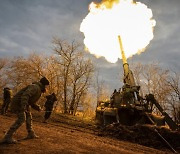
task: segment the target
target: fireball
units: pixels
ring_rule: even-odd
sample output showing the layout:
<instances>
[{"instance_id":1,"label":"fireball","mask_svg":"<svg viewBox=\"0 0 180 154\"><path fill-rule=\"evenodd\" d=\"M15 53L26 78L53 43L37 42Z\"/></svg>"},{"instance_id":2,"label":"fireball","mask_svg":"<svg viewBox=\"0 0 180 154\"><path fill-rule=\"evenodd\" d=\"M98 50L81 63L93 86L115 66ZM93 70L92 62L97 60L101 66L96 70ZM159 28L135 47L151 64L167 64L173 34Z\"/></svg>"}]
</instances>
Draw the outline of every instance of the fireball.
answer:
<instances>
[{"instance_id":1,"label":"fireball","mask_svg":"<svg viewBox=\"0 0 180 154\"><path fill-rule=\"evenodd\" d=\"M80 31L84 33L84 43L87 50L98 57L104 56L109 62L114 63L120 58L121 59L120 49L119 45L118 36L121 36L123 47L127 58L138 53L143 52L153 38L153 30L156 23L153 17L151 9L144 4L139 2L135 2L132 0L104 0L100 3L96 3L92 2L89 6L89 12L87 16L83 20L80 26Z\"/></svg>"}]
</instances>

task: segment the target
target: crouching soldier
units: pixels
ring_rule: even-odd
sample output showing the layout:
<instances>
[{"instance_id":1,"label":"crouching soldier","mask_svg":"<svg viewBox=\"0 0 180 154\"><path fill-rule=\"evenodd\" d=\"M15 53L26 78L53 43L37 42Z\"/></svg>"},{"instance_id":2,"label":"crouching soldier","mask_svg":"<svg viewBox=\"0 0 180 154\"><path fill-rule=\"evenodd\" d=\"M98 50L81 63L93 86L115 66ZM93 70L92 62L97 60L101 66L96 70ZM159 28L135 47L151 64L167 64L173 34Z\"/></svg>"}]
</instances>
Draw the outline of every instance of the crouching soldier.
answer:
<instances>
[{"instance_id":1,"label":"crouching soldier","mask_svg":"<svg viewBox=\"0 0 180 154\"><path fill-rule=\"evenodd\" d=\"M8 108L11 101L12 94L12 90L10 88L6 87L4 88L3 97L3 103L1 113L2 115L7 113Z\"/></svg>"},{"instance_id":2,"label":"crouching soldier","mask_svg":"<svg viewBox=\"0 0 180 154\"><path fill-rule=\"evenodd\" d=\"M52 112L53 108L54 102L57 101L56 95L53 93L50 95L46 96L46 100L47 99L44 106L45 106L45 110L44 121L42 122L46 123L50 116Z\"/></svg>"},{"instance_id":3,"label":"crouching soldier","mask_svg":"<svg viewBox=\"0 0 180 154\"><path fill-rule=\"evenodd\" d=\"M24 139L29 139L38 138L32 128L32 117L31 113L30 108L31 107L36 110L41 111L41 110L40 106L36 104L42 93L44 93L46 90L46 85L49 85L49 81L48 81L45 77L41 78L39 82L32 83L32 84L20 90L12 99L11 110L12 112L17 114L17 119L13 125L12 123L12 125L5 135L1 143L5 143L12 144L18 142L12 138L17 129L26 121L26 127L28 134L26 138Z\"/></svg>"}]
</instances>

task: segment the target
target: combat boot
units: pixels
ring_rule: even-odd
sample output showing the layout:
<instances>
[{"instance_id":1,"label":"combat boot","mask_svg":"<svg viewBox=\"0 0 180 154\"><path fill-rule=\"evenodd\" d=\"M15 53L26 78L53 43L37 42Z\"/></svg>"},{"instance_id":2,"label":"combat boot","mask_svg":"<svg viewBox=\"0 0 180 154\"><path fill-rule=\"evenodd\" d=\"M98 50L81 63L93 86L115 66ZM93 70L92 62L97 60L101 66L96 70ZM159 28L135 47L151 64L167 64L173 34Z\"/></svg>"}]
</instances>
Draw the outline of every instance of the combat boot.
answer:
<instances>
[{"instance_id":1,"label":"combat boot","mask_svg":"<svg viewBox=\"0 0 180 154\"><path fill-rule=\"evenodd\" d=\"M2 108L1 115L4 115L5 113L4 108L3 110Z\"/></svg>"},{"instance_id":2,"label":"combat boot","mask_svg":"<svg viewBox=\"0 0 180 154\"><path fill-rule=\"evenodd\" d=\"M47 123L47 119L46 118L43 122L43 123Z\"/></svg>"},{"instance_id":3,"label":"combat boot","mask_svg":"<svg viewBox=\"0 0 180 154\"><path fill-rule=\"evenodd\" d=\"M17 141L13 139L11 134L6 134L1 142L1 144L16 144L17 142Z\"/></svg>"},{"instance_id":4,"label":"combat boot","mask_svg":"<svg viewBox=\"0 0 180 154\"><path fill-rule=\"evenodd\" d=\"M28 131L28 134L26 138L24 139L36 139L40 137L36 135L34 131L30 131L29 133Z\"/></svg>"}]
</instances>

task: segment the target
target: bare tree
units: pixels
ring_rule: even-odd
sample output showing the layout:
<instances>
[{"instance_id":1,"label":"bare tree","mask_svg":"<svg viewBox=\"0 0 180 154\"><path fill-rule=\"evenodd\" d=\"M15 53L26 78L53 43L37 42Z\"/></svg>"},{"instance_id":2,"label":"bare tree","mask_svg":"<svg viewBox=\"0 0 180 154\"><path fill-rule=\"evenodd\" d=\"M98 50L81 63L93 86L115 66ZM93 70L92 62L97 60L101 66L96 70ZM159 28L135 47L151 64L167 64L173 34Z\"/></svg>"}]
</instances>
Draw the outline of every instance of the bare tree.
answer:
<instances>
[{"instance_id":1,"label":"bare tree","mask_svg":"<svg viewBox=\"0 0 180 154\"><path fill-rule=\"evenodd\" d=\"M44 73L43 72L43 57L39 55L37 55L33 53L27 58L22 57L18 57L14 58L15 59L11 61L8 69L7 74L9 80L13 86L14 87L14 91L16 91L21 88L33 82L38 80Z\"/></svg>"},{"instance_id":2,"label":"bare tree","mask_svg":"<svg viewBox=\"0 0 180 154\"><path fill-rule=\"evenodd\" d=\"M75 60L71 68L71 73L72 73L70 77L71 78L70 80L72 84L71 93L72 91L72 97L69 110L71 114L75 114L77 108L82 96L87 92L90 85L90 83L94 69L92 62L89 59L87 60L84 59L84 55L82 54L80 54Z\"/></svg>"},{"instance_id":3,"label":"bare tree","mask_svg":"<svg viewBox=\"0 0 180 154\"><path fill-rule=\"evenodd\" d=\"M176 72L171 72L168 70L164 70L160 68L158 64L147 64L149 65L135 64L137 65L133 65L134 76L137 82L141 87L141 90L143 94L150 93L154 94L156 98L166 112L168 112L173 119L178 123L180 123L180 87L179 89L180 81L180 74ZM156 112L158 111L156 110L155 110Z\"/></svg>"},{"instance_id":4,"label":"bare tree","mask_svg":"<svg viewBox=\"0 0 180 154\"><path fill-rule=\"evenodd\" d=\"M96 68L95 74L93 80L93 82L94 94L92 94L96 96L96 100L95 103L96 101L96 106L97 106L99 101L102 101L109 100L110 96L110 93L109 88L105 83L102 77L101 79L100 76L99 69Z\"/></svg>"},{"instance_id":5,"label":"bare tree","mask_svg":"<svg viewBox=\"0 0 180 154\"><path fill-rule=\"evenodd\" d=\"M169 95L171 92L171 91L170 87L166 84L166 80L167 80L170 74L168 70L165 70L161 69L159 65L155 63L143 65L139 63L134 65L133 70L134 76L137 83L137 84L141 86L141 95L145 95L151 93L155 95L155 97L161 105L162 106L164 110L168 110L167 102ZM155 112L157 112L156 109Z\"/></svg>"},{"instance_id":6,"label":"bare tree","mask_svg":"<svg viewBox=\"0 0 180 154\"><path fill-rule=\"evenodd\" d=\"M178 123L180 123L180 74L176 72L173 71L171 76L166 80L167 84L170 88L171 89L171 93L169 95L168 99L168 103L170 107L169 107L173 116L174 120Z\"/></svg>"},{"instance_id":7,"label":"bare tree","mask_svg":"<svg viewBox=\"0 0 180 154\"><path fill-rule=\"evenodd\" d=\"M59 106L61 110L63 108L59 102L62 102L63 100L62 95L63 97L63 82L61 78L61 66L59 66L57 62L57 58L54 56L49 56L51 57L47 57L43 60L45 61L44 72L45 76L47 77L50 82L50 85L48 87L48 93L53 93L53 91L56 95L58 101L57 102L55 105L55 109L56 111Z\"/></svg>"},{"instance_id":8,"label":"bare tree","mask_svg":"<svg viewBox=\"0 0 180 154\"><path fill-rule=\"evenodd\" d=\"M61 73L60 77L62 81L63 96L62 99L63 99L64 113L69 113L67 112L71 110L73 114L77 108L79 100L80 100L83 94L88 88L90 77L93 70L92 64L89 60L85 60L84 57L81 47L78 43L77 43L73 41L70 45L68 42L61 40L57 38L54 38L53 41L53 46L54 44L53 51L58 55L57 59L57 63L61 69L60 68L60 73Z\"/></svg>"},{"instance_id":9,"label":"bare tree","mask_svg":"<svg viewBox=\"0 0 180 154\"><path fill-rule=\"evenodd\" d=\"M57 38L54 38L52 42L54 46L53 49L55 53L59 56L58 61L57 61L60 68L62 68L61 71L61 75L63 83L63 97L64 113L67 113L68 111L68 103L69 103L67 99L68 99L68 88L69 84L70 68L74 59L75 59L76 51L78 47L78 46L74 44L74 41L71 45L64 41Z\"/></svg>"}]
</instances>

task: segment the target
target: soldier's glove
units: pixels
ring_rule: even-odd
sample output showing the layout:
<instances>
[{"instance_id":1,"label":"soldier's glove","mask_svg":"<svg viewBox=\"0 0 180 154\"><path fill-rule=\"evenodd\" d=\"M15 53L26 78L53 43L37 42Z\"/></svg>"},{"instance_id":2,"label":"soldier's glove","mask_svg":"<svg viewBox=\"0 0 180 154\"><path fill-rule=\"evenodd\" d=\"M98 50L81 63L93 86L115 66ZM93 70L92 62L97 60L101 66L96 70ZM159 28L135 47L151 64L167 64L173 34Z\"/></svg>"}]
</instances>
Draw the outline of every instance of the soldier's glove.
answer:
<instances>
[{"instance_id":1,"label":"soldier's glove","mask_svg":"<svg viewBox=\"0 0 180 154\"><path fill-rule=\"evenodd\" d=\"M37 109L40 113L42 110L42 108L40 107Z\"/></svg>"},{"instance_id":2,"label":"soldier's glove","mask_svg":"<svg viewBox=\"0 0 180 154\"><path fill-rule=\"evenodd\" d=\"M43 109L40 109L39 112L43 111Z\"/></svg>"},{"instance_id":3,"label":"soldier's glove","mask_svg":"<svg viewBox=\"0 0 180 154\"><path fill-rule=\"evenodd\" d=\"M41 111L41 107L39 105L33 104L32 103L31 107L36 110L39 111Z\"/></svg>"}]
</instances>

